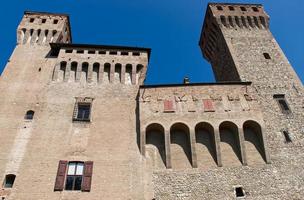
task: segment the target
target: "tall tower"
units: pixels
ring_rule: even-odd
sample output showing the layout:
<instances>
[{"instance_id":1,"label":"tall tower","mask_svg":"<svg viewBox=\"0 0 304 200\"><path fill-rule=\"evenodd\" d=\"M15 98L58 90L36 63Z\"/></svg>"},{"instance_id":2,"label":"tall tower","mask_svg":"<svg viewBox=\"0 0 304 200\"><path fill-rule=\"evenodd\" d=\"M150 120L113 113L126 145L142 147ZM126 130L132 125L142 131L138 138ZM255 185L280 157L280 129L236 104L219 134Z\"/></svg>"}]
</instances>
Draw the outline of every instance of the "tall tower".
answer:
<instances>
[{"instance_id":1,"label":"tall tower","mask_svg":"<svg viewBox=\"0 0 304 200\"><path fill-rule=\"evenodd\" d=\"M303 119L303 86L300 80L288 61L269 29L269 17L260 4L237 4L215 3L209 3L206 14L202 32L199 44L201 48L203 55L211 64L217 81L251 81L258 94L258 98L264 111L264 116L267 128L268 141L272 147L278 147L284 144L282 141L292 139L295 143L303 141Z\"/></svg>"}]
</instances>

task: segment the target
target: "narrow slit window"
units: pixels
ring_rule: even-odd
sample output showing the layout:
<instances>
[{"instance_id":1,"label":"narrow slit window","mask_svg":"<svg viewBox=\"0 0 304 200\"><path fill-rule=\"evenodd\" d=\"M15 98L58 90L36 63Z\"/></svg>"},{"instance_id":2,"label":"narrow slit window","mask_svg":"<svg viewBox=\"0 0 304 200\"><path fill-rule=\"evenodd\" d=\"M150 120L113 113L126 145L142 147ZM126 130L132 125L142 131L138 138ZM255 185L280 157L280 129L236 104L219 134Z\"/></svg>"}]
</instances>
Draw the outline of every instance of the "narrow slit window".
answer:
<instances>
[{"instance_id":1,"label":"narrow slit window","mask_svg":"<svg viewBox=\"0 0 304 200\"><path fill-rule=\"evenodd\" d=\"M285 98L285 95L274 95L274 98L277 102L282 112L282 113L287 114L291 113L291 111L287 102Z\"/></svg>"},{"instance_id":2,"label":"narrow slit window","mask_svg":"<svg viewBox=\"0 0 304 200\"><path fill-rule=\"evenodd\" d=\"M32 110L28 110L30 111L27 111L24 118L27 120L33 120L34 115L34 111Z\"/></svg>"},{"instance_id":3,"label":"narrow slit window","mask_svg":"<svg viewBox=\"0 0 304 200\"><path fill-rule=\"evenodd\" d=\"M12 188L16 177L14 174L9 174L5 176L5 179L3 187L6 188Z\"/></svg>"},{"instance_id":4,"label":"narrow slit window","mask_svg":"<svg viewBox=\"0 0 304 200\"><path fill-rule=\"evenodd\" d=\"M286 143L291 143L292 141L290 134L288 131L284 130L283 133L285 140Z\"/></svg>"},{"instance_id":5,"label":"narrow slit window","mask_svg":"<svg viewBox=\"0 0 304 200\"><path fill-rule=\"evenodd\" d=\"M235 194L237 198L244 197L245 197L245 195L244 191L242 187L236 187L235 190Z\"/></svg>"},{"instance_id":6,"label":"narrow slit window","mask_svg":"<svg viewBox=\"0 0 304 200\"><path fill-rule=\"evenodd\" d=\"M271 59L270 55L267 53L263 53L265 59Z\"/></svg>"}]
</instances>

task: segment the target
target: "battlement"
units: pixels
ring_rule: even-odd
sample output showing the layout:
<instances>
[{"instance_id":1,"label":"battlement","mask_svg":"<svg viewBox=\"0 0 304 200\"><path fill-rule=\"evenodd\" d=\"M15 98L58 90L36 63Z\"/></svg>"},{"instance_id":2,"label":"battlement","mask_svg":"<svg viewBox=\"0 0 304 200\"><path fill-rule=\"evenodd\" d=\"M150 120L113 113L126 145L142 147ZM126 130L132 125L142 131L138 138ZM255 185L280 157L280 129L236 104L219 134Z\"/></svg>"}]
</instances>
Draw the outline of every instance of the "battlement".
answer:
<instances>
[{"instance_id":1,"label":"battlement","mask_svg":"<svg viewBox=\"0 0 304 200\"><path fill-rule=\"evenodd\" d=\"M62 82L77 82L100 83L106 84L113 83L119 83L129 85L133 85L142 84L145 78L146 70L151 50L147 48L129 47L102 45L72 44L67 44L51 43L52 50L57 54L57 63L54 70L53 81Z\"/></svg>"},{"instance_id":2,"label":"battlement","mask_svg":"<svg viewBox=\"0 0 304 200\"><path fill-rule=\"evenodd\" d=\"M30 44L31 45L47 45L52 42L67 43L71 43L72 41L71 31L70 24L69 16L65 14L61 14L42 12L36 12L26 11L18 27L17 32L17 44L22 45Z\"/></svg>"}]
</instances>

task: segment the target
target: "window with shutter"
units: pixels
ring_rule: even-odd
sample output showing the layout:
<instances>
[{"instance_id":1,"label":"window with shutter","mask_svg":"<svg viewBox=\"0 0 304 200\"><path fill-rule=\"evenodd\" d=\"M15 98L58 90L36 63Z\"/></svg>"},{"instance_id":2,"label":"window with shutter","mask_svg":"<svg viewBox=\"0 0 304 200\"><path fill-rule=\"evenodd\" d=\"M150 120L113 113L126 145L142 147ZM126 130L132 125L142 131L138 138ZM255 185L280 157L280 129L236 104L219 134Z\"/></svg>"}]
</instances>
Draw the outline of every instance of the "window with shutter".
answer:
<instances>
[{"instance_id":1,"label":"window with shutter","mask_svg":"<svg viewBox=\"0 0 304 200\"><path fill-rule=\"evenodd\" d=\"M64 161L62 160L60 161L59 162L58 169L56 178L54 190L57 191L62 191L64 187L65 176L66 172L67 166L68 161Z\"/></svg>"},{"instance_id":2,"label":"window with shutter","mask_svg":"<svg viewBox=\"0 0 304 200\"><path fill-rule=\"evenodd\" d=\"M88 161L84 163L84 169L83 178L82 187L82 191L89 192L91 189L92 176L93 168L93 163L92 161Z\"/></svg>"},{"instance_id":3,"label":"window with shutter","mask_svg":"<svg viewBox=\"0 0 304 200\"><path fill-rule=\"evenodd\" d=\"M215 112L215 107L214 109L213 101L210 99L204 99L203 102L204 112Z\"/></svg>"},{"instance_id":4,"label":"window with shutter","mask_svg":"<svg viewBox=\"0 0 304 200\"><path fill-rule=\"evenodd\" d=\"M164 112L174 112L175 110L174 109L174 105L172 100L165 100L164 103Z\"/></svg>"}]
</instances>

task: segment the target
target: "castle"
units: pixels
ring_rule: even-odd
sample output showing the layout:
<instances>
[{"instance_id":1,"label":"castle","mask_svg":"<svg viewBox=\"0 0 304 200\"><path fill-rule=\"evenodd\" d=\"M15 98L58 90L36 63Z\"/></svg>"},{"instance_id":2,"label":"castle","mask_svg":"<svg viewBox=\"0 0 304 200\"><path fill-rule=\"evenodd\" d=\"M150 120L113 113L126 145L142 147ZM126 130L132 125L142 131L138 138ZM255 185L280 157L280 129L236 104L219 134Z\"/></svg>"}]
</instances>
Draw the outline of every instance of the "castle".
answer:
<instances>
[{"instance_id":1,"label":"castle","mask_svg":"<svg viewBox=\"0 0 304 200\"><path fill-rule=\"evenodd\" d=\"M0 176L3 181L0 192L2 200L144 200L160 199L164 200L241 199L268 200L276 199L297 200L304 199L304 181L303 126L304 93L303 86L269 29L269 17L260 4L240 4L208 3L199 44L204 58L211 63L216 79L215 83L190 83L186 78L183 84L144 85L151 50L147 48L97 45L72 44L69 15L26 11L17 29L17 45L0 79L1 102L0 117Z\"/></svg>"}]
</instances>

